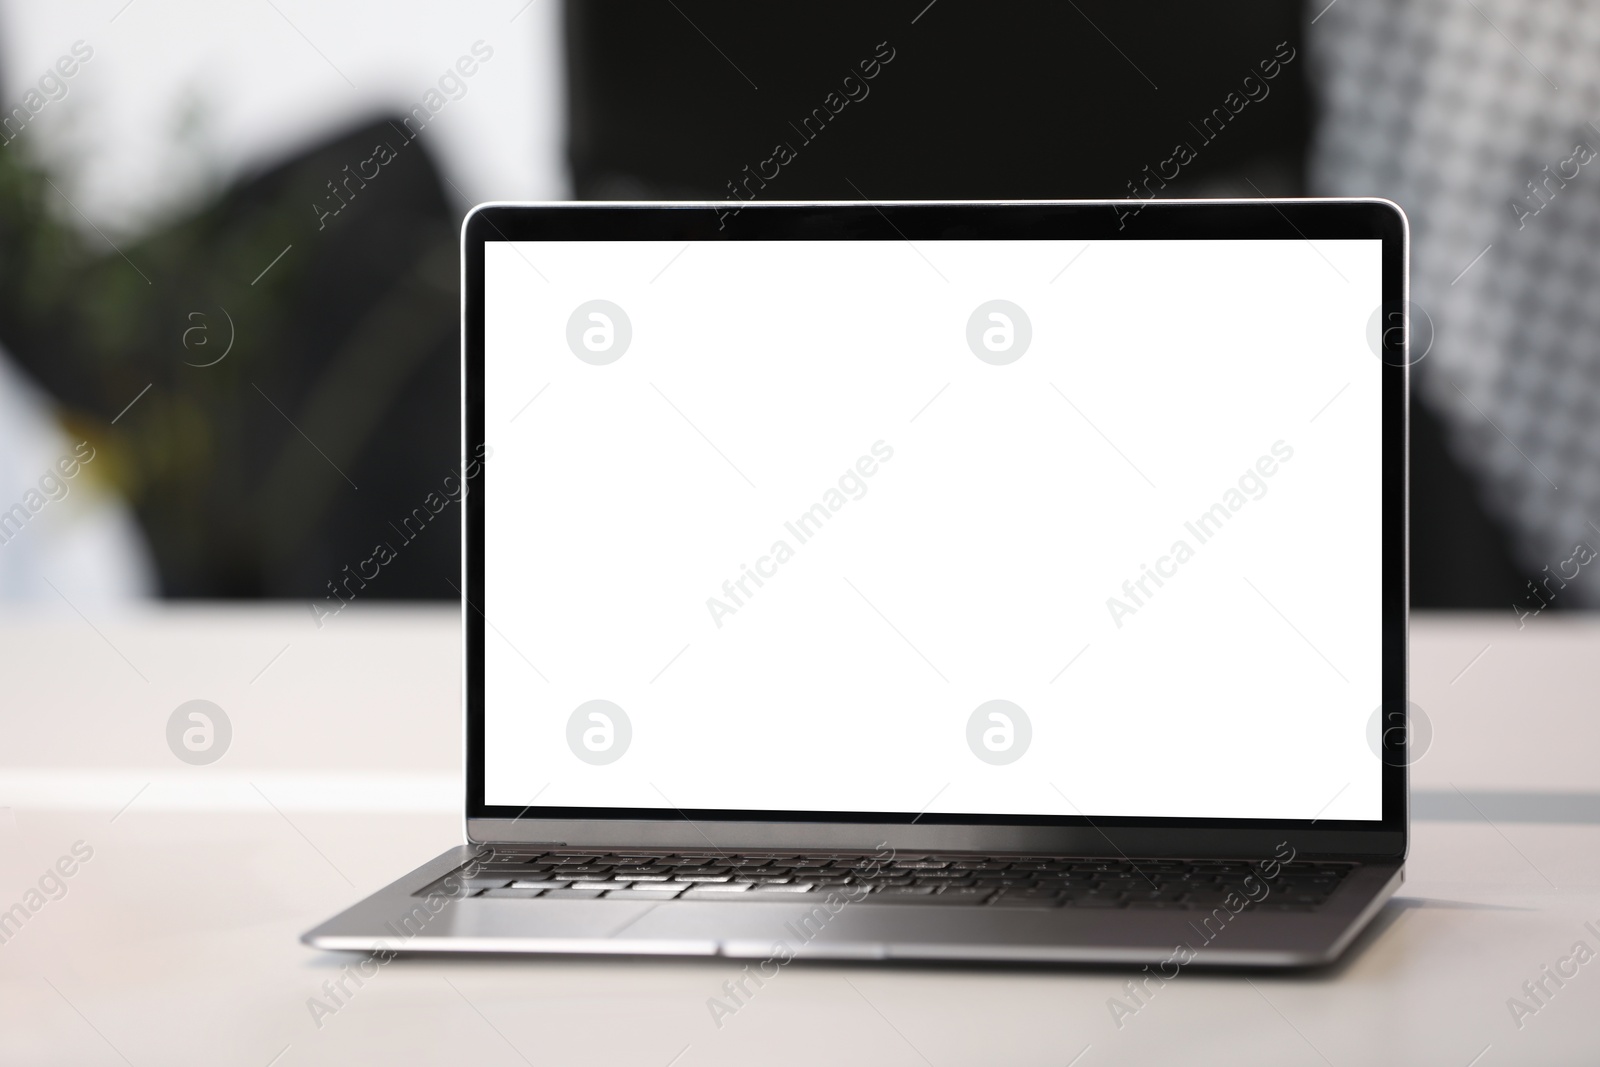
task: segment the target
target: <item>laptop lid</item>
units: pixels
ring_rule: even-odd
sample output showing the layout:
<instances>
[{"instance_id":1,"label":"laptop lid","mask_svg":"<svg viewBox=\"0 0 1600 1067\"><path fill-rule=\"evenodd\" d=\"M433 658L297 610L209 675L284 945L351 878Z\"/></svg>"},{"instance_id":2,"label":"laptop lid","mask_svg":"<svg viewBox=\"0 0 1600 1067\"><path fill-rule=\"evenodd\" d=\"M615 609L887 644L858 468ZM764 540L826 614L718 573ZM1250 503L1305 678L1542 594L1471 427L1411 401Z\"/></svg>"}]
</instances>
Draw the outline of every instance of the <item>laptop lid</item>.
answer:
<instances>
[{"instance_id":1,"label":"laptop lid","mask_svg":"<svg viewBox=\"0 0 1600 1067\"><path fill-rule=\"evenodd\" d=\"M483 205L463 225L464 635L468 837L601 847L1047 850L1083 854L1269 854L1284 839L1303 852L1397 856L1405 850L1405 627L1406 222L1383 200L1185 202Z\"/></svg>"}]
</instances>

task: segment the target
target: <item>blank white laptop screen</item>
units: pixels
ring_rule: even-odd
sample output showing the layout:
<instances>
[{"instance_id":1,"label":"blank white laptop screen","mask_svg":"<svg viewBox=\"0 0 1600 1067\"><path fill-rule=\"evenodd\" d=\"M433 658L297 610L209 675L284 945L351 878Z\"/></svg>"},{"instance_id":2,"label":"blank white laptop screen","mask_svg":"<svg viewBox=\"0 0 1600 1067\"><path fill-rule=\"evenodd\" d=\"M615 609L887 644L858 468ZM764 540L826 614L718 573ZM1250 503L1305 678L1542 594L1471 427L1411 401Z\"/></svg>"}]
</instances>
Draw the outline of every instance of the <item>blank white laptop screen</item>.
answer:
<instances>
[{"instance_id":1,"label":"blank white laptop screen","mask_svg":"<svg viewBox=\"0 0 1600 1067\"><path fill-rule=\"evenodd\" d=\"M488 805L1057 816L1373 820L1381 818L1381 768L1367 730L1380 701L1380 364L1368 335L1382 297L1379 240L983 241L489 242L485 261L485 587L485 799Z\"/></svg>"}]
</instances>

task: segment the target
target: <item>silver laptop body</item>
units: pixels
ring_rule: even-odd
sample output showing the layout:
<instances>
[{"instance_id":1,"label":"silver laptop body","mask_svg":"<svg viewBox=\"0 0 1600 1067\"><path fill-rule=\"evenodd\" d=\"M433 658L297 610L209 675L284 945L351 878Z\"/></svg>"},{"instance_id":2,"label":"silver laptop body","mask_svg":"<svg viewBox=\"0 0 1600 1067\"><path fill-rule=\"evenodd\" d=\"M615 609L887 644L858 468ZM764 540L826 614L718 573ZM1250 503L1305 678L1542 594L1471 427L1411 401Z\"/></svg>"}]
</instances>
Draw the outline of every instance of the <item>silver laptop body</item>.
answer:
<instances>
[{"instance_id":1,"label":"silver laptop body","mask_svg":"<svg viewBox=\"0 0 1600 1067\"><path fill-rule=\"evenodd\" d=\"M1406 577L1407 227L1399 208L1383 200L889 203L489 204L463 223L463 594L466 809L464 842L303 935L308 946L342 951L722 955L778 967L795 958L1130 963L1167 979L1186 966L1312 966L1336 959L1399 886L1406 849Z\"/></svg>"}]
</instances>

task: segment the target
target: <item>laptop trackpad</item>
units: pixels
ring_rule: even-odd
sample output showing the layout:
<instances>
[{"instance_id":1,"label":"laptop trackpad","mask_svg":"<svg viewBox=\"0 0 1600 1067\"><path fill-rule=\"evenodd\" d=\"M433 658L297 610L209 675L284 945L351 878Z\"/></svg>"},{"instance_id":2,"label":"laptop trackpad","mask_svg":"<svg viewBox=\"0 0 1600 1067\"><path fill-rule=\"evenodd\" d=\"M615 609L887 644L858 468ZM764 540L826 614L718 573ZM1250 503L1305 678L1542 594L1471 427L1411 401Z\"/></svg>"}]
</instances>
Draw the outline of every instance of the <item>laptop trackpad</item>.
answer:
<instances>
[{"instance_id":1,"label":"laptop trackpad","mask_svg":"<svg viewBox=\"0 0 1600 1067\"><path fill-rule=\"evenodd\" d=\"M639 952L660 951L659 942L709 942L727 956L769 956L785 945L796 956L806 955L805 947L816 940L830 943L830 954L883 958L886 947L871 935L874 924L844 921L858 916L830 913L826 908L775 903L680 901L660 904L610 933L613 941L639 943ZM849 952L839 953L839 941L852 942Z\"/></svg>"},{"instance_id":2,"label":"laptop trackpad","mask_svg":"<svg viewBox=\"0 0 1600 1067\"><path fill-rule=\"evenodd\" d=\"M606 951L606 939L622 935L641 919L659 907L659 903L562 900L538 901L475 898L442 914L448 921L434 923L422 934L456 939L504 942L528 941L534 951L540 943L557 942L590 945L589 951ZM708 945L697 950L703 953L714 952L714 946ZM693 948L685 947L682 951L695 952Z\"/></svg>"}]
</instances>

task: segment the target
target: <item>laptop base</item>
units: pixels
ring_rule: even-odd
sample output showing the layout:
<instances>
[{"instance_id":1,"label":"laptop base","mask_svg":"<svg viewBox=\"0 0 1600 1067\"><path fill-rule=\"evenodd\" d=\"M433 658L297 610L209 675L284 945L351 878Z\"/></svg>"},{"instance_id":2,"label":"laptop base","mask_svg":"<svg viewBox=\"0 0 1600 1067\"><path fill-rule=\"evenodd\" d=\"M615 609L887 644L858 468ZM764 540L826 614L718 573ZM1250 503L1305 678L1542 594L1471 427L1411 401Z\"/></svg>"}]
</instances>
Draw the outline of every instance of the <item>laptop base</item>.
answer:
<instances>
[{"instance_id":1,"label":"laptop base","mask_svg":"<svg viewBox=\"0 0 1600 1067\"><path fill-rule=\"evenodd\" d=\"M448 851L304 935L304 943L321 949L389 953L435 952L721 957L758 960L769 969L797 959L1147 965L1170 978L1185 966L1285 968L1318 966L1334 961L1402 883L1404 867L1394 860L1356 866L1326 903L1309 910L1264 911L1252 907L1164 910L907 904L854 902L839 894L808 893L804 902L739 900L501 899L424 892L481 852L464 845Z\"/></svg>"}]
</instances>

